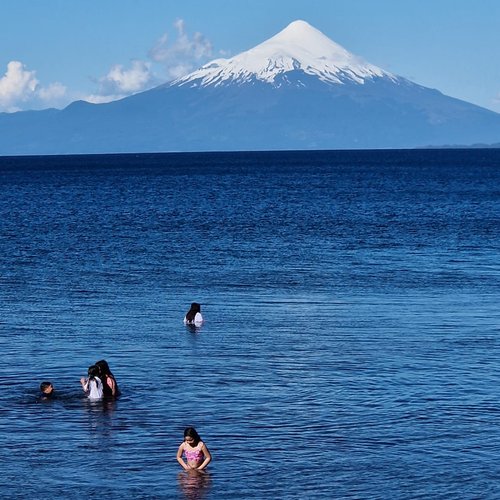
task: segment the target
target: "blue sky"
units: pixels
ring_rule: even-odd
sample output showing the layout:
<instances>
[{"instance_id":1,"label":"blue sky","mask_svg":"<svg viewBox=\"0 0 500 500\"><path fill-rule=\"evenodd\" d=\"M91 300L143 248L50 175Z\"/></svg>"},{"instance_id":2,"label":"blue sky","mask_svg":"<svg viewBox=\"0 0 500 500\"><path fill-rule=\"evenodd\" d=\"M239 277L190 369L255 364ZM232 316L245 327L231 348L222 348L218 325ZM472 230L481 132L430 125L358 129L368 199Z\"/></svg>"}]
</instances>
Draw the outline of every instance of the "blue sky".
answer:
<instances>
[{"instance_id":1,"label":"blue sky","mask_svg":"<svg viewBox=\"0 0 500 500\"><path fill-rule=\"evenodd\" d=\"M275 34L297 18L305 20L351 52L384 69L447 94L500 112L500 0L153 0L3 0L0 4L1 33L0 56L0 112L64 106L76 99L104 102L150 88L196 68L214 58L231 56L254 46Z\"/></svg>"}]
</instances>

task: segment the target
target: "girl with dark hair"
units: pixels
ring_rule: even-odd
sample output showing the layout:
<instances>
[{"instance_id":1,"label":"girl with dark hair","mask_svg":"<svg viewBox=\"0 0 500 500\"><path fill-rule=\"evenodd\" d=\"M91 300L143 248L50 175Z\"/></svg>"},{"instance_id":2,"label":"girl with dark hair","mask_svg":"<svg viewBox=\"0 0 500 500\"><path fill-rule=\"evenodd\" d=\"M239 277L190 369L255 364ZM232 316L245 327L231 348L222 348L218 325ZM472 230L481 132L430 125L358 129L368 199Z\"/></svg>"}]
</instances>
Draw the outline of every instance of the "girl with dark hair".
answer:
<instances>
[{"instance_id":1,"label":"girl with dark hair","mask_svg":"<svg viewBox=\"0 0 500 500\"><path fill-rule=\"evenodd\" d=\"M201 314L201 307L199 303L193 302L190 309L187 313L184 319L184 324L189 325L201 326L204 320Z\"/></svg>"},{"instance_id":2,"label":"girl with dark hair","mask_svg":"<svg viewBox=\"0 0 500 500\"><path fill-rule=\"evenodd\" d=\"M88 369L88 378L81 377L80 381L84 391L87 395L89 399L96 400L102 399L103 395L103 385L101 380L99 377L99 368L95 365L91 365Z\"/></svg>"},{"instance_id":3,"label":"girl with dark hair","mask_svg":"<svg viewBox=\"0 0 500 500\"><path fill-rule=\"evenodd\" d=\"M102 381L103 386L103 390L104 396L110 398L117 397L120 393L114 376L110 370L109 366L106 360L100 360L95 363L99 370L99 375Z\"/></svg>"},{"instance_id":4,"label":"girl with dark hair","mask_svg":"<svg viewBox=\"0 0 500 500\"><path fill-rule=\"evenodd\" d=\"M212 459L211 454L194 427L187 427L184 432L184 440L178 448L177 456L177 460L184 470L188 471L192 469L201 470L205 469ZM185 462L182 457L184 453Z\"/></svg>"}]
</instances>

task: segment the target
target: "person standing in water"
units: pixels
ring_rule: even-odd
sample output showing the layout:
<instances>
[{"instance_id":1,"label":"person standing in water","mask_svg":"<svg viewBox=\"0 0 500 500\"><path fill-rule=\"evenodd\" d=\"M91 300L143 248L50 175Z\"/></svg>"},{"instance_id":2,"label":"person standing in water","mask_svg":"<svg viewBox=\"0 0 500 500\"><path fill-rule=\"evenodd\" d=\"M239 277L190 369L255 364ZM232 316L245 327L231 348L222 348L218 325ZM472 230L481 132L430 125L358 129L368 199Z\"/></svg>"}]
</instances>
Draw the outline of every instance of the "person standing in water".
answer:
<instances>
[{"instance_id":1,"label":"person standing in water","mask_svg":"<svg viewBox=\"0 0 500 500\"><path fill-rule=\"evenodd\" d=\"M190 325L201 326L204 321L203 317L201 313L201 307L199 303L193 302L190 309L186 314L184 318L184 325Z\"/></svg>"},{"instance_id":2,"label":"person standing in water","mask_svg":"<svg viewBox=\"0 0 500 500\"><path fill-rule=\"evenodd\" d=\"M101 380L99 377L99 369L96 365L91 365L88 370L88 378L81 377L80 381L84 391L87 395L89 399L94 400L98 400L103 398L103 385Z\"/></svg>"},{"instance_id":3,"label":"person standing in water","mask_svg":"<svg viewBox=\"0 0 500 500\"><path fill-rule=\"evenodd\" d=\"M197 470L201 470L205 469L212 459L211 455L207 447L201 439L195 428L189 427L184 430L184 440L178 448L177 456L177 460L184 470L188 471L193 469ZM183 459L183 454L185 458L185 462Z\"/></svg>"}]
</instances>

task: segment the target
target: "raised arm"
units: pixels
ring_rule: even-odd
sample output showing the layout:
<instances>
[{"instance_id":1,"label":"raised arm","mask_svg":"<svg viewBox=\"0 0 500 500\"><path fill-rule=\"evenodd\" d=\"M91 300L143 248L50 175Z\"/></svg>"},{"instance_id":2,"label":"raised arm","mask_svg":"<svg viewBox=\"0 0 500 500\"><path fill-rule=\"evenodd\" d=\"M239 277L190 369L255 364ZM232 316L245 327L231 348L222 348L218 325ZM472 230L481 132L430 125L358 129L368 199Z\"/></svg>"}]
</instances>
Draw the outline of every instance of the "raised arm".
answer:
<instances>
[{"instance_id":1,"label":"raised arm","mask_svg":"<svg viewBox=\"0 0 500 500\"><path fill-rule=\"evenodd\" d=\"M80 380L80 382L84 391L84 392L88 392L88 386L89 380L83 377Z\"/></svg>"}]
</instances>

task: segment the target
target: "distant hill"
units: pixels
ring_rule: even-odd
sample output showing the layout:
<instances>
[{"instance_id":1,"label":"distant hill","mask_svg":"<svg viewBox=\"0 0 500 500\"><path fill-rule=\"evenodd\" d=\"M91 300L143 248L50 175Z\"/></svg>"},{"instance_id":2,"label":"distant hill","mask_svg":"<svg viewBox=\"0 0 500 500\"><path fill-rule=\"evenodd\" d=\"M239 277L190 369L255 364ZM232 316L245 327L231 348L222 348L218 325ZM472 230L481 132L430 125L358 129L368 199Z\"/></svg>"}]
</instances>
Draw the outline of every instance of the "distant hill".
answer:
<instances>
[{"instance_id":1,"label":"distant hill","mask_svg":"<svg viewBox=\"0 0 500 500\"><path fill-rule=\"evenodd\" d=\"M0 114L0 155L130 152L331 149L406 148L451 145L500 144L500 114L448 96L383 70L350 53L304 21L295 21L275 36L259 45L230 59L218 59L175 81L121 100L105 104L94 104L78 101L61 110L47 110Z\"/></svg>"}]
</instances>

